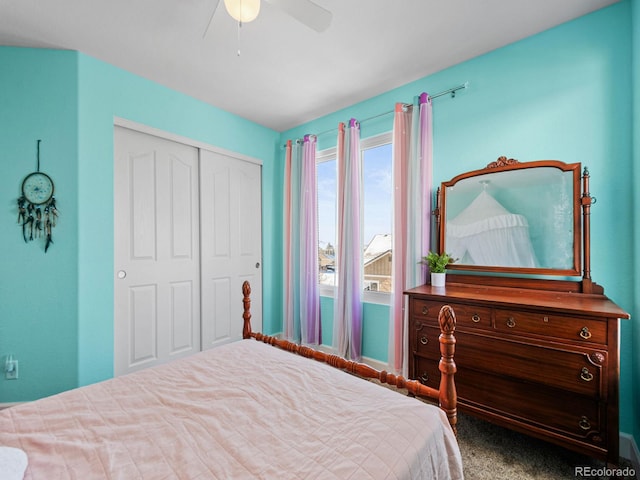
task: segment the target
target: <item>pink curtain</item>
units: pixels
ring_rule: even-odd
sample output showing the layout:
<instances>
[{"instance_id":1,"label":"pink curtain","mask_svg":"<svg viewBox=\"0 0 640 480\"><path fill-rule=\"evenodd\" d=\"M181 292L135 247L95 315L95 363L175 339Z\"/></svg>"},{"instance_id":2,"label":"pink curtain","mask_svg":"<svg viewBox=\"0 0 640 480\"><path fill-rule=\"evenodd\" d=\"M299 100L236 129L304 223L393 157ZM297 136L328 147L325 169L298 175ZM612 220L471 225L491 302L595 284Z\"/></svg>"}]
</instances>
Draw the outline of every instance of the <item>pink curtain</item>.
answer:
<instances>
[{"instance_id":1,"label":"pink curtain","mask_svg":"<svg viewBox=\"0 0 640 480\"><path fill-rule=\"evenodd\" d=\"M288 340L316 345L321 343L321 330L318 282L318 271L317 204L315 155L316 151L316 137L307 135L302 142L302 149L299 141L294 142L288 141L285 150L284 235L284 316L283 335Z\"/></svg>"},{"instance_id":2,"label":"pink curtain","mask_svg":"<svg viewBox=\"0 0 640 480\"><path fill-rule=\"evenodd\" d=\"M306 135L303 142L303 149L301 175L300 206L299 226L300 230L300 296L301 338L303 343L316 345L321 343L321 333L319 287L318 282L319 274L318 251L317 189L316 168L316 136Z\"/></svg>"},{"instance_id":3,"label":"pink curtain","mask_svg":"<svg viewBox=\"0 0 640 480\"><path fill-rule=\"evenodd\" d=\"M393 235L393 281L390 312L389 357L390 368L407 376L406 353L407 340L405 301L403 291L424 283L426 271L418 262L428 251L430 243L432 164L432 137L431 102L427 94L423 92L419 99L419 109L402 104L396 104L393 131L393 180L394 184Z\"/></svg>"},{"instance_id":4,"label":"pink curtain","mask_svg":"<svg viewBox=\"0 0 640 480\"><path fill-rule=\"evenodd\" d=\"M337 189L337 243L336 247L337 269L337 287L334 302L334 327L333 344L338 354L346 358L359 361L361 357L362 329L362 280L363 276L362 241L362 214L361 210L362 172L360 157L360 134L359 123L352 118L347 129L342 122L339 126L337 148L338 188Z\"/></svg>"}]
</instances>

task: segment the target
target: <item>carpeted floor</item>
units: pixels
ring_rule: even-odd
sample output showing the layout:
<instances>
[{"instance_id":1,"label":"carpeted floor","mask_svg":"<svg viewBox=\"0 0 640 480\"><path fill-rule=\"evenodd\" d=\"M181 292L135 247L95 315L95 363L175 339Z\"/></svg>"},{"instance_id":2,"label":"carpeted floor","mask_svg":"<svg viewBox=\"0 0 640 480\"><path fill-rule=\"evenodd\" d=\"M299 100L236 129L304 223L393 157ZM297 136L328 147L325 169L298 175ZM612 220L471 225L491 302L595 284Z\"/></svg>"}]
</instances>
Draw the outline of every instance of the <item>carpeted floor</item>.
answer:
<instances>
[{"instance_id":1,"label":"carpeted floor","mask_svg":"<svg viewBox=\"0 0 640 480\"><path fill-rule=\"evenodd\" d=\"M623 473L630 471L631 475L609 476L606 463L490 423L468 415L458 412L458 432L457 437L462 457L465 480L574 480L579 479L602 480L640 480L640 470L626 459L621 458L619 467ZM376 380L368 380L396 391L395 387L381 383Z\"/></svg>"},{"instance_id":2,"label":"carpeted floor","mask_svg":"<svg viewBox=\"0 0 640 480\"><path fill-rule=\"evenodd\" d=\"M458 440L462 456L465 476L465 480L555 480L588 478L593 479L607 479L611 477L598 475L598 471L607 468L606 463L578 454L557 446L503 428L464 414L459 414L458 427ZM634 468L628 461L621 459L620 468ZM634 476L615 477L627 480L639 479L637 470Z\"/></svg>"}]
</instances>

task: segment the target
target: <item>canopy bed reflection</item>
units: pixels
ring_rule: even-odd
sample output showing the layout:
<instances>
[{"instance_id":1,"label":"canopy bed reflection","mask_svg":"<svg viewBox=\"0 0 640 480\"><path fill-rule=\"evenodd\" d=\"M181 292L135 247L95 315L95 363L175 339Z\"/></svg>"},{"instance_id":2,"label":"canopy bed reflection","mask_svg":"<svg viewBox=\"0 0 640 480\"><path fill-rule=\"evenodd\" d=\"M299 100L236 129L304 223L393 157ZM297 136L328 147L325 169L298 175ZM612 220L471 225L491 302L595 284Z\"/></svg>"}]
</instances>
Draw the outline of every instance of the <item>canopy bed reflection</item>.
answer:
<instances>
[{"instance_id":1,"label":"canopy bed reflection","mask_svg":"<svg viewBox=\"0 0 640 480\"><path fill-rule=\"evenodd\" d=\"M433 340L437 333L435 319L439 308L445 304L453 305L458 319L456 363L458 367L456 381L461 409L489 421L613 463L618 463L619 447L619 319L629 319L630 315L604 295L604 289L591 280L590 213L594 200L589 191L589 173L585 167L581 176L581 164L549 160L522 162L502 157L481 169L463 173L440 185L434 214L438 231L438 251L458 258L457 262L449 265L445 288L427 284L407 291L409 302L409 376L427 385L436 385L441 375L430 365L436 353Z\"/></svg>"},{"instance_id":2,"label":"canopy bed reflection","mask_svg":"<svg viewBox=\"0 0 640 480\"><path fill-rule=\"evenodd\" d=\"M441 354L436 362L443 376L439 390L332 355L250 331L250 285L243 283L244 327L242 340L161 365L0 411L0 449L26 453L28 463L24 479L92 478L135 479L336 478L461 479L463 475L459 451L455 437L456 409L454 346L455 313L448 305L439 313ZM413 395L428 397L439 404L439 408L357 377L361 376L406 389ZM0 478L3 473L0 453Z\"/></svg>"},{"instance_id":3,"label":"canopy bed reflection","mask_svg":"<svg viewBox=\"0 0 640 480\"><path fill-rule=\"evenodd\" d=\"M449 254L456 259L461 259L462 264L529 267L535 268L538 264L530 239L528 221L524 215L510 213L484 189L458 216L448 222L446 233L446 242Z\"/></svg>"}]
</instances>

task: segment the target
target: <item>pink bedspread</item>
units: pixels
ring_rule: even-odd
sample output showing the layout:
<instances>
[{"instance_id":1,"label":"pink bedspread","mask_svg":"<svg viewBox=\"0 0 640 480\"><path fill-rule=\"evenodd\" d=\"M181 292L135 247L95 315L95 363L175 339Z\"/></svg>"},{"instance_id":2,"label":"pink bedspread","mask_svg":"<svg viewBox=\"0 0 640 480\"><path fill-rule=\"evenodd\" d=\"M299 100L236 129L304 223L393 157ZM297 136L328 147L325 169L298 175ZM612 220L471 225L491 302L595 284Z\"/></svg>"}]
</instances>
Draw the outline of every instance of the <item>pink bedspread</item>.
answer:
<instances>
[{"instance_id":1,"label":"pink bedspread","mask_svg":"<svg viewBox=\"0 0 640 480\"><path fill-rule=\"evenodd\" d=\"M0 411L0 445L18 447L27 453L29 462L25 478L49 480L64 479L253 479L436 479L463 478L458 446L443 412L437 408L321 364L252 340L244 340L159 367L149 369Z\"/></svg>"}]
</instances>

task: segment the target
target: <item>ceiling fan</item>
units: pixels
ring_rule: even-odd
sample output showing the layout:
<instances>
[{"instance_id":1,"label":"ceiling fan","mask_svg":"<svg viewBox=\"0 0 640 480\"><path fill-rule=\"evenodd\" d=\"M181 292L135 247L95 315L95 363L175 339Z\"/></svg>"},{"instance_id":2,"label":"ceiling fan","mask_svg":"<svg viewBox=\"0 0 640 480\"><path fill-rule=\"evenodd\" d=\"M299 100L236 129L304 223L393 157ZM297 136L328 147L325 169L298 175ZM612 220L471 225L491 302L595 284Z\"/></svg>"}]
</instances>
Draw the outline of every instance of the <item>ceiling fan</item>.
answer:
<instances>
[{"instance_id":1,"label":"ceiling fan","mask_svg":"<svg viewBox=\"0 0 640 480\"><path fill-rule=\"evenodd\" d=\"M268 3L280 9L298 21L317 32L322 32L328 28L332 19L332 13L320 6L310 0L264 0ZM261 0L224 0L224 2L227 13L241 24L249 22L255 19L259 13ZM212 20L220 3L220 0L213 0L213 10L206 29L203 36L205 36L210 27Z\"/></svg>"}]
</instances>

